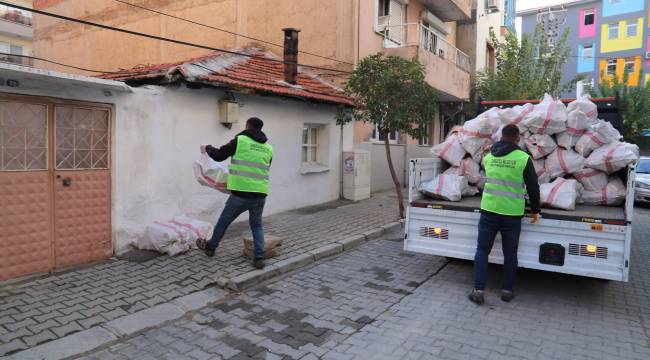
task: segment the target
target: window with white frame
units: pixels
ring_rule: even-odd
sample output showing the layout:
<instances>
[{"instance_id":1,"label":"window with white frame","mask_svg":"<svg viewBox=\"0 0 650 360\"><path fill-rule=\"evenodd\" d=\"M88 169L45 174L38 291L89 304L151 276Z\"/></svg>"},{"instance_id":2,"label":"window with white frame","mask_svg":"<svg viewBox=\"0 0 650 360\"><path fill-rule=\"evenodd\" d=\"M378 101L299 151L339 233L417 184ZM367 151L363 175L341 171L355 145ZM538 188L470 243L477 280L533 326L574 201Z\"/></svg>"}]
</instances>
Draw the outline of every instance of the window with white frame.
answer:
<instances>
[{"instance_id":1,"label":"window with white frame","mask_svg":"<svg viewBox=\"0 0 650 360\"><path fill-rule=\"evenodd\" d=\"M405 7L403 0L375 0L376 11L375 24L375 30L385 36L385 39L389 41L388 45L393 46L402 44L406 30L404 27Z\"/></svg>"},{"instance_id":2,"label":"window with white frame","mask_svg":"<svg viewBox=\"0 0 650 360\"><path fill-rule=\"evenodd\" d=\"M633 37L637 36L638 29L638 25L637 22L631 20L631 21L628 22L626 26L626 33L627 37Z\"/></svg>"},{"instance_id":3,"label":"window with white frame","mask_svg":"<svg viewBox=\"0 0 650 360\"><path fill-rule=\"evenodd\" d=\"M617 60L615 59L611 59L607 61L606 70L606 75L609 76L616 76L617 68Z\"/></svg>"},{"instance_id":4,"label":"window with white frame","mask_svg":"<svg viewBox=\"0 0 650 360\"><path fill-rule=\"evenodd\" d=\"M635 73L636 69L636 62L634 58L626 58L624 62L624 72L628 73L626 74L631 74Z\"/></svg>"},{"instance_id":5,"label":"window with white frame","mask_svg":"<svg viewBox=\"0 0 650 360\"><path fill-rule=\"evenodd\" d=\"M593 45L585 45L582 50L582 56L583 60L588 61L592 61L594 52Z\"/></svg>"},{"instance_id":6,"label":"window with white frame","mask_svg":"<svg viewBox=\"0 0 650 360\"><path fill-rule=\"evenodd\" d=\"M587 79L579 81L576 84L576 96L579 97L589 94L590 90L594 88L594 81L592 77L591 79Z\"/></svg>"},{"instance_id":7,"label":"window with white frame","mask_svg":"<svg viewBox=\"0 0 650 360\"><path fill-rule=\"evenodd\" d=\"M376 142L381 142L383 143L385 138L383 132L379 130L379 126L375 125L373 129L372 136L372 140ZM388 134L389 138L389 143L393 144L398 143L399 135L398 131L393 131Z\"/></svg>"},{"instance_id":8,"label":"window with white frame","mask_svg":"<svg viewBox=\"0 0 650 360\"><path fill-rule=\"evenodd\" d=\"M611 40L617 39L618 37L619 31L618 33L619 28L617 23L610 23L608 27L608 39Z\"/></svg>"},{"instance_id":9,"label":"window with white frame","mask_svg":"<svg viewBox=\"0 0 650 360\"><path fill-rule=\"evenodd\" d=\"M319 145L319 133L321 130L321 126L315 125L311 125L305 124L303 128L302 137L302 152L301 159L303 164L316 164L320 162Z\"/></svg>"},{"instance_id":10,"label":"window with white frame","mask_svg":"<svg viewBox=\"0 0 650 360\"><path fill-rule=\"evenodd\" d=\"M584 12L584 20L583 24L586 26L591 25L593 25L595 21L595 16L594 9L592 8L590 9L586 9Z\"/></svg>"},{"instance_id":11,"label":"window with white frame","mask_svg":"<svg viewBox=\"0 0 650 360\"><path fill-rule=\"evenodd\" d=\"M420 130L420 136L421 136L418 140L418 144L422 146L425 146L430 145L430 126L427 122Z\"/></svg>"}]
</instances>

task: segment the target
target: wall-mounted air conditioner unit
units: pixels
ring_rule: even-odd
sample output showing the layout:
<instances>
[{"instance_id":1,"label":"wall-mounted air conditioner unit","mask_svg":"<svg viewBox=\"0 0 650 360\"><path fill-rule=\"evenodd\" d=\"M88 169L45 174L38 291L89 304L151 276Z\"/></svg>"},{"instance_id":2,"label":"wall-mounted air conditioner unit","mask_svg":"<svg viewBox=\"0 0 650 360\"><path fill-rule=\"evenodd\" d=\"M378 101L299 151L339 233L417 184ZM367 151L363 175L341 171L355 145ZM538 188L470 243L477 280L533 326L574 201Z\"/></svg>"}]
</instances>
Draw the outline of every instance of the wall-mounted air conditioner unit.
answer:
<instances>
[{"instance_id":1,"label":"wall-mounted air conditioner unit","mask_svg":"<svg viewBox=\"0 0 650 360\"><path fill-rule=\"evenodd\" d=\"M487 1L487 5L486 7L488 11L488 12L492 13L493 12L498 12L499 10L499 0L485 0Z\"/></svg>"}]
</instances>

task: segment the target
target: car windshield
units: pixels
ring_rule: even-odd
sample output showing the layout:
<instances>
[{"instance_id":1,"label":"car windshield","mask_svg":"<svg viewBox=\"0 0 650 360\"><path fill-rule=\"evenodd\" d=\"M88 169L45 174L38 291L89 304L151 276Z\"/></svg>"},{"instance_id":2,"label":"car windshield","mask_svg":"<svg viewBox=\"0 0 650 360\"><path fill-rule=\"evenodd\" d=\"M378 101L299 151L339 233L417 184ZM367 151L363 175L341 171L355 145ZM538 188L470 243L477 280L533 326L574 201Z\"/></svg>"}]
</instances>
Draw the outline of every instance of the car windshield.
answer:
<instances>
[{"instance_id":1,"label":"car windshield","mask_svg":"<svg viewBox=\"0 0 650 360\"><path fill-rule=\"evenodd\" d=\"M636 172L642 174L650 174L650 159L641 159L638 164L636 168Z\"/></svg>"}]
</instances>

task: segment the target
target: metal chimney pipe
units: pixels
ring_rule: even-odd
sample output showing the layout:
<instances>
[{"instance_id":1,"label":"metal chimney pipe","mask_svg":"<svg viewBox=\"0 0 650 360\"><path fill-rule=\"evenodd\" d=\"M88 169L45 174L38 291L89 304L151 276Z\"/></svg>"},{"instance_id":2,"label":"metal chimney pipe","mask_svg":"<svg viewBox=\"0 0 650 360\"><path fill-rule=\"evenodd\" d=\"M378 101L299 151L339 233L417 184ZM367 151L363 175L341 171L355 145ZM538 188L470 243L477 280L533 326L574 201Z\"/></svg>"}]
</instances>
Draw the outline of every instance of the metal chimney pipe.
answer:
<instances>
[{"instance_id":1,"label":"metal chimney pipe","mask_svg":"<svg viewBox=\"0 0 650 360\"><path fill-rule=\"evenodd\" d=\"M298 68L298 34L300 30L293 28L284 28L284 49L284 78L287 83L292 84L297 84Z\"/></svg>"}]
</instances>

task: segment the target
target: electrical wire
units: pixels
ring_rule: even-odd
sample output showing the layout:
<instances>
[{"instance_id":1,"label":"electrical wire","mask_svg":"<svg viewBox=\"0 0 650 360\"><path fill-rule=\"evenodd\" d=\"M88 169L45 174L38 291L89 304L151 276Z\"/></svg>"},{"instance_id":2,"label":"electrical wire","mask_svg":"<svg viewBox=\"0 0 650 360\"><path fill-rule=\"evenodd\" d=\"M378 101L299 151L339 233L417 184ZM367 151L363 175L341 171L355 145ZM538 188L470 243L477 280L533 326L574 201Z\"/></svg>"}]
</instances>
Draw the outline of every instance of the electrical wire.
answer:
<instances>
[{"instance_id":1,"label":"electrical wire","mask_svg":"<svg viewBox=\"0 0 650 360\"><path fill-rule=\"evenodd\" d=\"M95 70L66 64L51 60L39 57L27 55L22 55L0 52L0 55L5 56L11 56L30 59L42 61L73 69L79 70L96 73L107 74L118 74L122 72L120 72ZM14 64L11 62L4 62L7 63ZM23 65L21 64L15 64L18 65Z\"/></svg>"},{"instance_id":2,"label":"electrical wire","mask_svg":"<svg viewBox=\"0 0 650 360\"><path fill-rule=\"evenodd\" d=\"M343 74L352 74L348 71L340 70L310 65L306 65L294 62L267 58L225 49L203 45L175 39L133 31L75 18L35 9L30 8L6 2L7 1L0 1L0 5L4 5L9 7L31 12L37 14L56 18L64 20L101 28L109 30L152 39L187 46L199 48L214 51L272 62L284 64L294 64L306 68L340 73Z\"/></svg>"},{"instance_id":3,"label":"electrical wire","mask_svg":"<svg viewBox=\"0 0 650 360\"><path fill-rule=\"evenodd\" d=\"M130 6L165 16L190 23L226 33L251 40L252 40L281 48L285 47L283 45L245 35L234 32L188 19L146 7L141 5L135 4L122 0L114 0L114 1ZM306 51L300 50L297 52L320 58L345 64L354 66L355 64L337 59L313 53Z\"/></svg>"}]
</instances>

